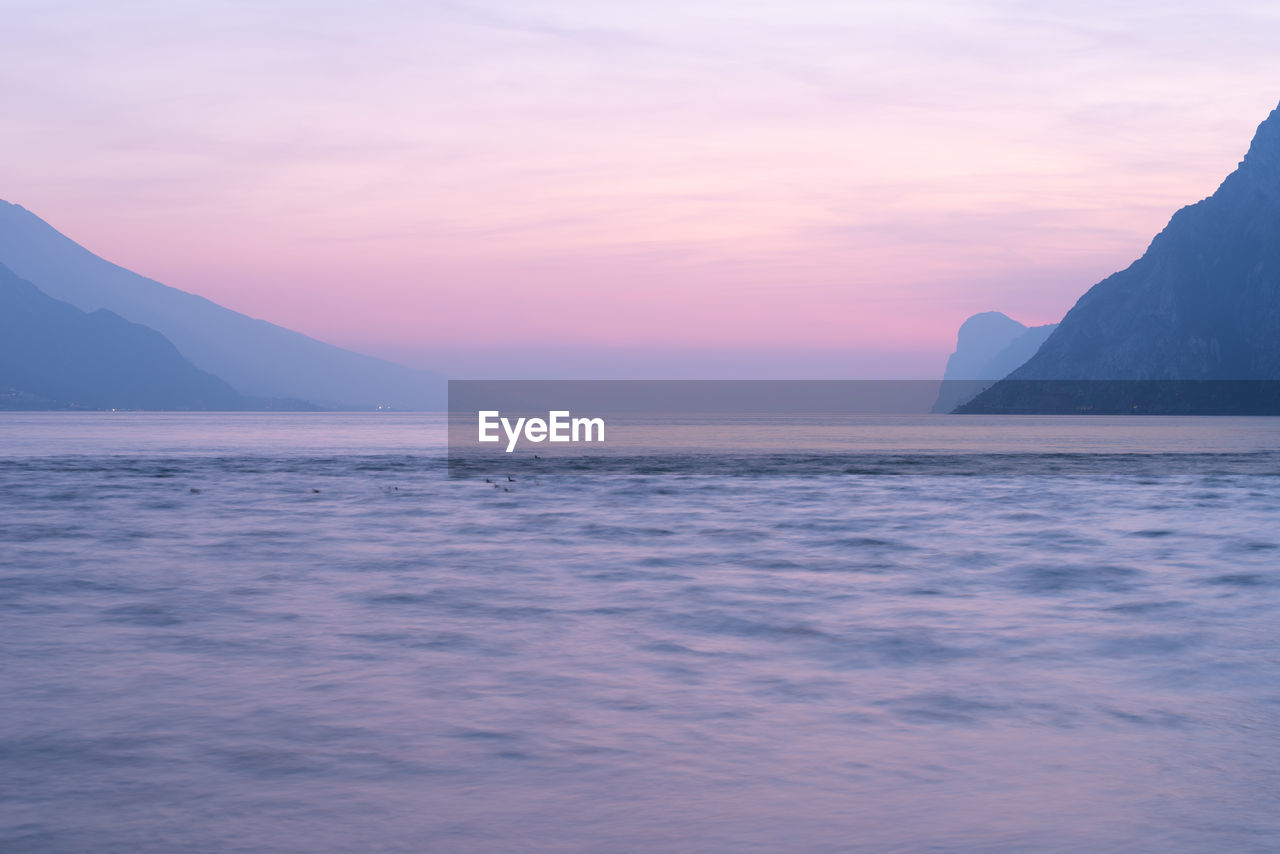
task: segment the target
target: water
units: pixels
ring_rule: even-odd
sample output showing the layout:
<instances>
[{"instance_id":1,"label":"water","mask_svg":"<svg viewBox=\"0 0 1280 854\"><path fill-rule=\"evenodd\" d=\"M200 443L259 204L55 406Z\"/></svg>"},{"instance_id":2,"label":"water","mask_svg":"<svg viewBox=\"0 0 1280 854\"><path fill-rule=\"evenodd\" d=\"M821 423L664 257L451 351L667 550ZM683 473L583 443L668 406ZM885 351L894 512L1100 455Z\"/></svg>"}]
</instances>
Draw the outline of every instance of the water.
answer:
<instances>
[{"instance_id":1,"label":"water","mask_svg":"<svg viewBox=\"0 0 1280 854\"><path fill-rule=\"evenodd\" d=\"M1280 846L1280 422L1273 419L926 419L817 425L794 454L760 452L758 435L712 460L672 451L640 474L615 465L499 480L445 475L442 419L427 416L66 414L4 414L0 427L0 850L68 852L277 851L837 852L1274 851Z\"/></svg>"}]
</instances>

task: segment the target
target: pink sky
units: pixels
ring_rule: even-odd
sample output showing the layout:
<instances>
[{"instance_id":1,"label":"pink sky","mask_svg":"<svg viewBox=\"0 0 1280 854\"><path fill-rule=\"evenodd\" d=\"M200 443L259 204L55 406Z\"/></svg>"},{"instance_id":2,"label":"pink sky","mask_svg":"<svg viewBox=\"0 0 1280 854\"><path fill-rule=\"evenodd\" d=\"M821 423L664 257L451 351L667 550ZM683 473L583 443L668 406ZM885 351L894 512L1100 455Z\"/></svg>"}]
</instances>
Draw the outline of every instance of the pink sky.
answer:
<instances>
[{"instance_id":1,"label":"pink sky","mask_svg":"<svg viewBox=\"0 0 1280 854\"><path fill-rule=\"evenodd\" d=\"M102 256L176 287L342 345L457 375L655 375L695 363L707 376L927 376L939 373L962 319L996 308L1028 324L1056 321L1091 284L1135 259L1173 211L1210 193L1243 155L1254 128L1280 100L1280 15L1270 3L1127 3L1124 12L1091 0L1060 10L1023 2L595 2L522 2L184 4L17 3L0 34L0 197L23 205Z\"/></svg>"}]
</instances>

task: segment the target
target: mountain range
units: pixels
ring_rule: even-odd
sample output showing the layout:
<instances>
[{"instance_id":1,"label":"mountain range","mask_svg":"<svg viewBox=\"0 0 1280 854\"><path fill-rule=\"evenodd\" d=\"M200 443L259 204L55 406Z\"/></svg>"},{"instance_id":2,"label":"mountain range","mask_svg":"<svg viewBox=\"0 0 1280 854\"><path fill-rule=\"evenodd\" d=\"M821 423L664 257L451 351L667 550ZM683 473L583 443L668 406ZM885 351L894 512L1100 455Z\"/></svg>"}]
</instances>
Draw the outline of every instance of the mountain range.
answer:
<instances>
[{"instance_id":1,"label":"mountain range","mask_svg":"<svg viewBox=\"0 0 1280 854\"><path fill-rule=\"evenodd\" d=\"M23 207L0 200L0 260L13 274L51 297L92 316L100 310L160 333L192 367L223 380L241 400L239 409L278 405L291 409L306 404L325 409L444 409L444 377L335 347L286 328L227 309L205 298L161 284L96 256ZM158 408L195 408L187 398L176 397Z\"/></svg>"},{"instance_id":2,"label":"mountain range","mask_svg":"<svg viewBox=\"0 0 1280 854\"><path fill-rule=\"evenodd\" d=\"M973 315L962 325L933 411L969 413L1132 412L1154 413L1239 412L1280 414L1280 106L1259 127L1244 158L1211 196L1177 211L1138 261L1091 287L1059 323L1029 328L997 311ZM23 207L0 202L0 408L261 409L265 408L444 409L443 377L345 350L149 279L96 256Z\"/></svg>"},{"instance_id":3,"label":"mountain range","mask_svg":"<svg viewBox=\"0 0 1280 854\"><path fill-rule=\"evenodd\" d=\"M186 360L166 338L150 328L130 322L103 308L88 314L63 301L53 299L0 264L0 409L104 408L223 410L259 408L218 377L200 370Z\"/></svg>"}]
</instances>

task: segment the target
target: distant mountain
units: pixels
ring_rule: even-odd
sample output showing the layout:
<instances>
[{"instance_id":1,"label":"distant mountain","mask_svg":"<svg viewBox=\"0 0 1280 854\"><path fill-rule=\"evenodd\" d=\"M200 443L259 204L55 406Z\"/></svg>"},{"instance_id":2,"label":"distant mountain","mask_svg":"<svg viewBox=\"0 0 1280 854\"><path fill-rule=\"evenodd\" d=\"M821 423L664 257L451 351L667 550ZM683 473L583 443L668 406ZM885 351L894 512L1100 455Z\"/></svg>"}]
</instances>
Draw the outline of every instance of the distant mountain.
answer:
<instances>
[{"instance_id":1,"label":"distant mountain","mask_svg":"<svg viewBox=\"0 0 1280 854\"><path fill-rule=\"evenodd\" d=\"M1026 332L1028 327L998 311L988 311L973 315L963 322L958 332L956 350L948 359L943 379L969 380L980 379L1000 379L984 373L986 366L1007 346Z\"/></svg>"},{"instance_id":2,"label":"distant mountain","mask_svg":"<svg viewBox=\"0 0 1280 854\"><path fill-rule=\"evenodd\" d=\"M1280 111L1278 107L1259 127L1244 159L1212 196L1178 211L1137 262L1092 287L1078 302L1030 360L959 410L965 412L1074 412L1078 411L1195 412L1269 412L1271 405L1256 395L1280 380Z\"/></svg>"},{"instance_id":3,"label":"distant mountain","mask_svg":"<svg viewBox=\"0 0 1280 854\"><path fill-rule=\"evenodd\" d=\"M1033 357L1059 324L1045 324L1027 328L1025 332L1013 340L985 365L983 369L987 377L998 379L1003 378Z\"/></svg>"},{"instance_id":4,"label":"distant mountain","mask_svg":"<svg viewBox=\"0 0 1280 854\"><path fill-rule=\"evenodd\" d=\"M162 334L105 310L85 313L70 304L51 298L0 264L0 409L91 408L209 410L233 410L253 407L222 380L191 365Z\"/></svg>"},{"instance_id":5,"label":"distant mountain","mask_svg":"<svg viewBox=\"0 0 1280 854\"><path fill-rule=\"evenodd\" d=\"M385 405L398 409L444 409L444 378L329 345L293 331L229 310L208 300L143 277L92 254L22 207L0 201L0 262L53 298L63 300L88 313L102 308L162 333L194 366L223 378L242 395L260 398L292 398L306 400L328 408L370 409Z\"/></svg>"},{"instance_id":6,"label":"distant mountain","mask_svg":"<svg viewBox=\"0 0 1280 854\"><path fill-rule=\"evenodd\" d=\"M932 411L936 413L950 412L999 380L1028 360L1036 352L1057 325L1049 324L1030 328L998 311L990 311L973 315L962 324L958 333L956 350L948 360L939 394Z\"/></svg>"}]
</instances>

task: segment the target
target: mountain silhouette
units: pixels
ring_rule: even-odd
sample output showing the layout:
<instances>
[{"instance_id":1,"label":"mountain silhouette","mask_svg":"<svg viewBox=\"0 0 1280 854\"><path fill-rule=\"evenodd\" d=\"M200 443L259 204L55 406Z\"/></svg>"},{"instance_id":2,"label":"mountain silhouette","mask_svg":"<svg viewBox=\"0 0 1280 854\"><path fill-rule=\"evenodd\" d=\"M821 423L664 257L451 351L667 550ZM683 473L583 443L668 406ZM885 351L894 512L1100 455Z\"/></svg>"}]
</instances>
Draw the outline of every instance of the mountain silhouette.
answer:
<instances>
[{"instance_id":1,"label":"mountain silhouette","mask_svg":"<svg viewBox=\"0 0 1280 854\"><path fill-rule=\"evenodd\" d=\"M90 313L102 308L163 334L194 366L223 378L241 394L257 398L302 399L330 409L372 409L383 405L398 409L443 409L445 382L440 376L338 348L274 324L227 309L204 298L159 283L104 260L85 249L21 206L0 201L0 262L50 296Z\"/></svg>"},{"instance_id":2,"label":"mountain silhouette","mask_svg":"<svg viewBox=\"0 0 1280 854\"><path fill-rule=\"evenodd\" d=\"M1280 380L1280 111L1278 107L1259 127L1245 157L1212 196L1179 210L1136 263L1100 282L1083 295L1032 358L957 411L966 412L1064 412L1089 411L1186 412L1271 412L1275 383Z\"/></svg>"},{"instance_id":3,"label":"mountain silhouette","mask_svg":"<svg viewBox=\"0 0 1280 854\"><path fill-rule=\"evenodd\" d=\"M103 309L87 314L68 303L53 299L0 264L0 409L46 408L224 410L252 408L254 402L246 400L221 379L195 367L160 333Z\"/></svg>"},{"instance_id":4,"label":"mountain silhouette","mask_svg":"<svg viewBox=\"0 0 1280 854\"><path fill-rule=\"evenodd\" d=\"M956 349L948 360L939 393L932 410L936 413L947 413L966 402L1027 361L1038 349L1057 325L1049 324L1030 328L998 311L989 311L970 316L958 330Z\"/></svg>"}]
</instances>

